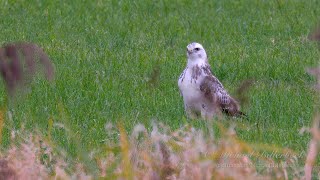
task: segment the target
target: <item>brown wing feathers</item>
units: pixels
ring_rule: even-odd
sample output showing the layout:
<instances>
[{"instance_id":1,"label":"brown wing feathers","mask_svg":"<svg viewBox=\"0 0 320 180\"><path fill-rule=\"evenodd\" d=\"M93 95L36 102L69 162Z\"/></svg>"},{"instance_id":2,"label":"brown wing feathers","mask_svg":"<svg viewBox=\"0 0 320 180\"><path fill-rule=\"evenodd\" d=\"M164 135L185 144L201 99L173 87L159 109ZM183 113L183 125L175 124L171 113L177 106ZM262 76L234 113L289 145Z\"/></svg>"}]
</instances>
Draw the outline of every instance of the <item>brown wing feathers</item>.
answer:
<instances>
[{"instance_id":1,"label":"brown wing feathers","mask_svg":"<svg viewBox=\"0 0 320 180\"><path fill-rule=\"evenodd\" d=\"M220 104L220 109L221 107L222 112L230 116L235 117L246 117L246 114L245 114L239 110L239 106L238 104L233 98L230 97L229 96L230 100L228 104Z\"/></svg>"},{"instance_id":2,"label":"brown wing feathers","mask_svg":"<svg viewBox=\"0 0 320 180\"><path fill-rule=\"evenodd\" d=\"M200 89L203 93L206 99L207 99L211 102L217 104L218 104L218 103L215 96L214 95L215 90L214 89L214 85L213 83L214 81L213 77L209 76L206 76L202 81L202 83L200 85Z\"/></svg>"},{"instance_id":3,"label":"brown wing feathers","mask_svg":"<svg viewBox=\"0 0 320 180\"><path fill-rule=\"evenodd\" d=\"M219 107L222 112L229 116L238 117L245 117L246 115L242 112L239 110L239 106L236 100L235 100L227 94L219 80L214 77L213 75L209 75L204 78L200 86L200 90L204 93L204 96L212 102L215 101L216 105L216 107Z\"/></svg>"}]
</instances>

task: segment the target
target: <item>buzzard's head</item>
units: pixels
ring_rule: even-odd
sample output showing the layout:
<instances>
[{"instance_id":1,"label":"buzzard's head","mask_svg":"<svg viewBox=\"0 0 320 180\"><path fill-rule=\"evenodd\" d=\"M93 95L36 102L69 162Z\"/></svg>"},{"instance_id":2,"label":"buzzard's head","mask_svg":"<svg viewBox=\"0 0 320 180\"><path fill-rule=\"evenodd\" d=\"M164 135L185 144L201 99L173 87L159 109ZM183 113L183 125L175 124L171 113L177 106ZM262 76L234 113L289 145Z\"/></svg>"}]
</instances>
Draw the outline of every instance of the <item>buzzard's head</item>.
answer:
<instances>
[{"instance_id":1,"label":"buzzard's head","mask_svg":"<svg viewBox=\"0 0 320 180\"><path fill-rule=\"evenodd\" d=\"M188 60L195 61L200 61L198 60L202 61L201 60L207 61L207 56L205 51L202 45L198 43L194 42L192 43L190 43L187 47L187 54Z\"/></svg>"}]
</instances>

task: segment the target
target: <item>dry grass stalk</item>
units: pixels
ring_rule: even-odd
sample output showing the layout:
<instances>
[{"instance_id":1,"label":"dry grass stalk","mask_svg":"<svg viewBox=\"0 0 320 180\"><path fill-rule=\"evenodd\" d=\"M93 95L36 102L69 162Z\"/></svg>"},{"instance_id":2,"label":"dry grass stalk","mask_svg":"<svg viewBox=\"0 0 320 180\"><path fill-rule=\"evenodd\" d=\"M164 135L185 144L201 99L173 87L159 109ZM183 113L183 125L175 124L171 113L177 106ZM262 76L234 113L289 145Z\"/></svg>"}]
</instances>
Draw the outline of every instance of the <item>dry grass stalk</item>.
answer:
<instances>
[{"instance_id":1,"label":"dry grass stalk","mask_svg":"<svg viewBox=\"0 0 320 180\"><path fill-rule=\"evenodd\" d=\"M248 80L245 80L240 84L236 90L236 95L237 99L241 106L243 106L247 104L248 104L249 100L249 97L248 99L247 94L251 86L254 84L255 80L251 79L246 79Z\"/></svg>"},{"instance_id":2,"label":"dry grass stalk","mask_svg":"<svg viewBox=\"0 0 320 180\"><path fill-rule=\"evenodd\" d=\"M309 34L308 39L315 41L320 41L320 26L319 26L315 28L312 33Z\"/></svg>"},{"instance_id":3,"label":"dry grass stalk","mask_svg":"<svg viewBox=\"0 0 320 180\"><path fill-rule=\"evenodd\" d=\"M320 118L318 117L316 117L314 121L313 126L310 130L311 134L312 134L312 138L309 143L308 153L307 154L306 161L304 169L305 173L305 179L308 180L312 179L312 170L314 166L317 156L319 152L320 133L319 128L320 122Z\"/></svg>"},{"instance_id":4,"label":"dry grass stalk","mask_svg":"<svg viewBox=\"0 0 320 180\"><path fill-rule=\"evenodd\" d=\"M50 179L64 180L65 179L73 179L88 180L93 179L92 176L88 175L85 170L81 163L77 163L74 167L72 173L70 174L67 173L66 169L70 169L70 164L68 164L64 161L65 157L59 157L55 154L50 146L45 142L43 137L39 135L33 135L29 134L22 129L21 131L17 132L12 132L13 136L12 142L15 142L7 151L0 154L0 179L9 179L11 178L15 180Z\"/></svg>"},{"instance_id":5,"label":"dry grass stalk","mask_svg":"<svg viewBox=\"0 0 320 180\"><path fill-rule=\"evenodd\" d=\"M310 131L312 135L312 138L309 143L309 146L307 155L304 169L305 177L306 180L312 179L312 172L317 156L319 152L320 132L320 120L319 115L316 115L314 121L312 128L311 127ZM316 80L317 80L315 88L319 93L320 89L320 68L318 67L316 68L308 68L307 71L309 74L315 76ZM308 37L312 40L320 41L320 29L318 29L312 34Z\"/></svg>"},{"instance_id":6,"label":"dry grass stalk","mask_svg":"<svg viewBox=\"0 0 320 180\"><path fill-rule=\"evenodd\" d=\"M1 142L2 138L2 131L4 127L5 123L5 119L4 114L5 111L0 109L0 144L2 141Z\"/></svg>"},{"instance_id":7,"label":"dry grass stalk","mask_svg":"<svg viewBox=\"0 0 320 180\"><path fill-rule=\"evenodd\" d=\"M34 44L21 42L22 43L15 43L3 45L0 49L0 69L1 75L6 85L8 91L10 95L14 94L17 87L26 85L33 77L39 68L44 69L46 76L49 80L53 79L54 73L54 69L52 64L47 54L38 46Z\"/></svg>"},{"instance_id":8,"label":"dry grass stalk","mask_svg":"<svg viewBox=\"0 0 320 180\"><path fill-rule=\"evenodd\" d=\"M222 128L223 135L221 139L212 139L211 137L205 136L201 130L197 130L192 127L186 126L176 131L171 131L168 127L161 125L154 125L153 129L150 133L141 125L137 125L130 136L124 135L123 128L120 132L121 163L117 164L112 157L112 162L108 162L103 164L115 164L116 168L112 171L104 165L101 169L109 169L109 173L102 173L107 177L113 177L121 179L124 177L129 177L132 179L210 179L214 178L223 179L254 179L258 178L277 179L288 179L289 174L292 172L289 167L292 160L286 157L282 160L288 165L283 165L277 163L270 157L265 157L254 147L238 139L233 128ZM128 176L124 176L125 170L132 175ZM255 167L259 161L260 171ZM114 155L111 151L107 156ZM113 146L107 149L115 149ZM269 150L274 150L271 146ZM277 152L282 153L279 149Z\"/></svg>"},{"instance_id":9,"label":"dry grass stalk","mask_svg":"<svg viewBox=\"0 0 320 180\"><path fill-rule=\"evenodd\" d=\"M8 162L6 159L0 159L0 179L7 180L13 180L17 179L16 174L16 173L13 168L9 167Z\"/></svg>"},{"instance_id":10,"label":"dry grass stalk","mask_svg":"<svg viewBox=\"0 0 320 180\"><path fill-rule=\"evenodd\" d=\"M118 179L218 179L255 179L259 178L272 179L288 179L288 176L299 177L294 175L289 167L292 165L289 157L282 160L288 164L285 166L274 166L278 164L270 157L264 157L257 148L238 139L235 132L234 127L225 128L222 124L219 124L222 135L219 139L204 135L203 130L198 130L187 125L175 131L171 131L167 126L161 124L154 125L152 131L148 132L146 128L142 125L137 125L129 136L121 125L114 129L119 136L119 141L115 140L106 144L107 148L101 148L102 152L106 150L108 152L98 156L93 153L91 159L97 159L96 161L99 166L100 177ZM30 135L28 139L23 140L19 145L13 146L6 152L2 156L7 164L3 163L3 172L13 176L17 179L45 179L49 178L58 179L93 179L92 172L80 163L78 163L74 166L65 162L63 157L58 158L40 135ZM13 133L15 138L21 137L21 134ZM41 159L44 155L48 158L45 160ZM70 174L66 173L66 169L70 170ZM270 146L270 150L275 149ZM268 149L263 147L262 150ZM276 151L281 153L281 150Z\"/></svg>"}]
</instances>

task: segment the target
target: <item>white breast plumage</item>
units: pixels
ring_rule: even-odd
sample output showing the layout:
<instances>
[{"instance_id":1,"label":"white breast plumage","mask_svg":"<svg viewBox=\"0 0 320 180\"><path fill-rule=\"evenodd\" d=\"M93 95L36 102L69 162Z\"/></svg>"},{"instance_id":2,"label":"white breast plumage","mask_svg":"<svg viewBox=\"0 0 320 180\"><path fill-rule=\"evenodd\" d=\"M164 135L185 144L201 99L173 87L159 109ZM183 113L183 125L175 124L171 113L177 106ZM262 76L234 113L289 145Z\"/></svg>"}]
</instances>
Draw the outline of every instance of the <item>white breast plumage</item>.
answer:
<instances>
[{"instance_id":1,"label":"white breast plumage","mask_svg":"<svg viewBox=\"0 0 320 180\"><path fill-rule=\"evenodd\" d=\"M200 93L199 83L201 79L199 77L195 78L194 78L192 74L192 70L191 69L187 67L183 72L180 77L178 83L178 87L179 85L180 90L184 97L188 99L188 97L191 98L194 96L197 96L198 93Z\"/></svg>"},{"instance_id":2,"label":"white breast plumage","mask_svg":"<svg viewBox=\"0 0 320 180\"><path fill-rule=\"evenodd\" d=\"M188 61L186 69L182 73L179 78L178 83L179 88L184 101L185 109L188 116L193 119L200 116L205 119L210 119L221 110L229 115L234 116L243 115L243 113L239 111L239 108L236 101L231 97L229 95L220 82L216 77L212 74L210 66L208 63L206 53L203 47L198 43L192 43L187 46L187 51Z\"/></svg>"}]
</instances>

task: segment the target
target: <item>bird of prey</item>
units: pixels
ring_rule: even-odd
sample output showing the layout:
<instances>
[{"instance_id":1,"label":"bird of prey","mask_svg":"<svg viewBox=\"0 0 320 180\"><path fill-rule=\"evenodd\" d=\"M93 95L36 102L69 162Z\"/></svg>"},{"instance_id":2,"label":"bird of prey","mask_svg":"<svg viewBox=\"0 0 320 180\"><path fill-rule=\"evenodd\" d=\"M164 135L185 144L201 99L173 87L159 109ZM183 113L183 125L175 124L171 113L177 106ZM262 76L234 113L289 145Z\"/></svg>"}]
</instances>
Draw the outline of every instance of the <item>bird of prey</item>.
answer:
<instances>
[{"instance_id":1,"label":"bird of prey","mask_svg":"<svg viewBox=\"0 0 320 180\"><path fill-rule=\"evenodd\" d=\"M178 84L180 91L180 93L183 97L185 109L186 113L189 118L194 119L199 118L199 116L204 119L212 119L214 115L218 115L222 112L230 116L237 117L245 115L239 110L239 106L236 100L232 98L224 88L220 81L212 74L211 68L208 62L207 55L205 50L201 44L194 42L187 46L187 66L179 77Z\"/></svg>"}]
</instances>

